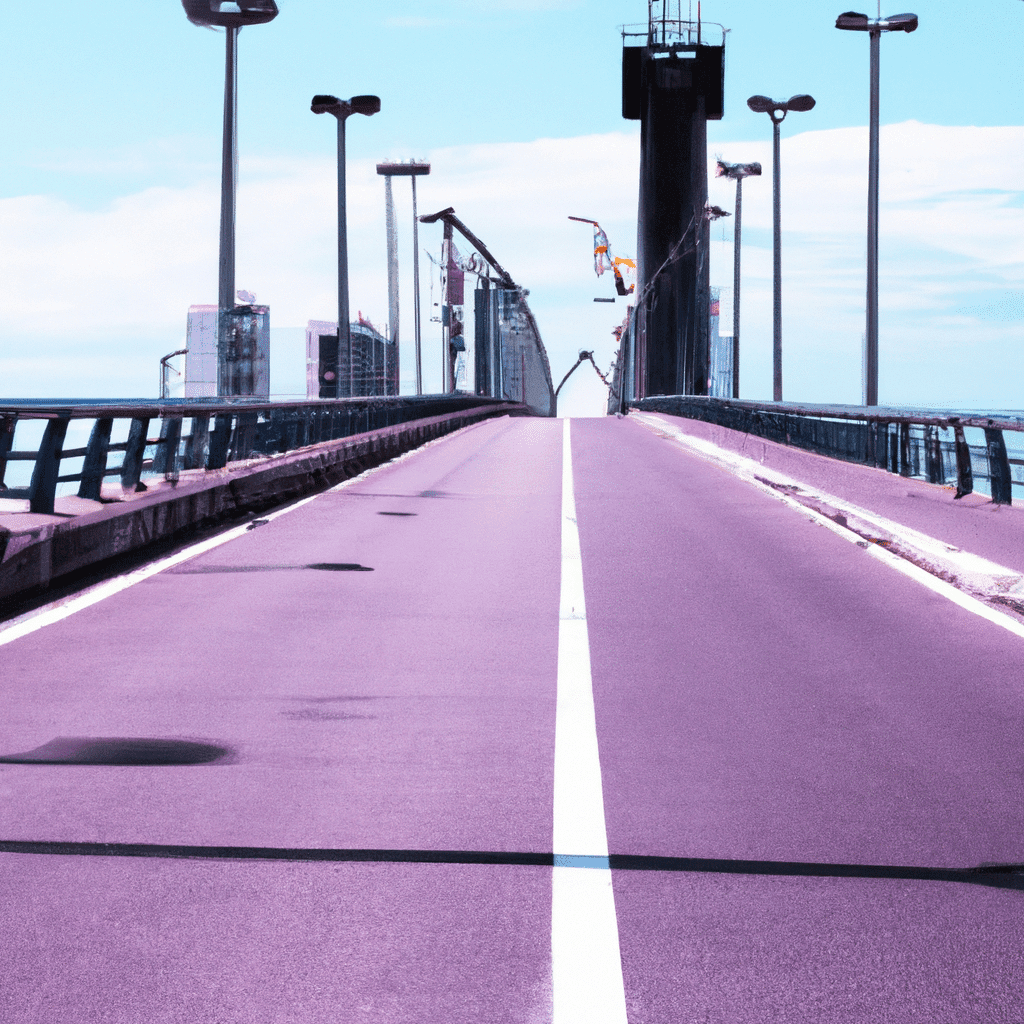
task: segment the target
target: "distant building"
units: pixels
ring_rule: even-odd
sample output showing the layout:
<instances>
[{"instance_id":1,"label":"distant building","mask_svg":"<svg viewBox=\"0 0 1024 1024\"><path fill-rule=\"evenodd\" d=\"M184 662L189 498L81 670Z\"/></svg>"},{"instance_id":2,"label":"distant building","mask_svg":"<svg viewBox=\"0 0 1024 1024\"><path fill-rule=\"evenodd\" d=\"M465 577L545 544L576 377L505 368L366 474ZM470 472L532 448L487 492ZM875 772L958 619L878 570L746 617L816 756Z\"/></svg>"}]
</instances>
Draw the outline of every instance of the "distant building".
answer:
<instances>
[{"instance_id":1,"label":"distant building","mask_svg":"<svg viewBox=\"0 0 1024 1024\"><path fill-rule=\"evenodd\" d=\"M218 307L214 305L191 305L188 312L185 370L184 398L217 397L217 319Z\"/></svg>"},{"instance_id":2,"label":"distant building","mask_svg":"<svg viewBox=\"0 0 1024 1024\"><path fill-rule=\"evenodd\" d=\"M711 287L710 291L708 339L709 343L709 370L708 395L712 397L732 398L733 356L733 341L730 322L730 333L724 336L720 334L721 312L729 312L731 317L731 305L728 311L723 309L727 303L722 301L722 289Z\"/></svg>"},{"instance_id":3,"label":"distant building","mask_svg":"<svg viewBox=\"0 0 1024 1024\"><path fill-rule=\"evenodd\" d=\"M186 345L185 398L240 396L270 397L269 307L257 305L236 305L231 315L232 327L227 342L223 366L218 361L218 307L214 305L194 305L189 307Z\"/></svg>"},{"instance_id":4,"label":"distant building","mask_svg":"<svg viewBox=\"0 0 1024 1024\"><path fill-rule=\"evenodd\" d=\"M353 357L352 392L353 396L386 395L398 395L399 370L396 347L364 318L350 324ZM307 398L333 398L340 397L348 396L349 372L346 353L341 353L341 361L339 366L337 322L310 320L306 332Z\"/></svg>"}]
</instances>

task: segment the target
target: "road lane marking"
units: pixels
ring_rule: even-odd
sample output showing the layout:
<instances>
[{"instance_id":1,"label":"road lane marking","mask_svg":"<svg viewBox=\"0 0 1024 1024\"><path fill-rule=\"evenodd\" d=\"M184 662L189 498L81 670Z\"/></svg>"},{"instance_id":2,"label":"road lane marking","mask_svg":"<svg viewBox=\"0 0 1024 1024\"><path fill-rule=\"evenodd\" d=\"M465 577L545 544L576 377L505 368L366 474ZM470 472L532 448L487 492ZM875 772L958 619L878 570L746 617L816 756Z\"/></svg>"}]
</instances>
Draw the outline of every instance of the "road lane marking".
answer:
<instances>
[{"instance_id":1,"label":"road lane marking","mask_svg":"<svg viewBox=\"0 0 1024 1024\"><path fill-rule=\"evenodd\" d=\"M168 557L40 607L0 624L0 647L46 626L64 619L163 571L244 535L253 526L251 521L190 546ZM311 502L325 493L335 493L362 482L375 473L392 466L450 437L446 434L416 447L329 488L260 517L260 524L270 522Z\"/></svg>"},{"instance_id":2,"label":"road lane marking","mask_svg":"<svg viewBox=\"0 0 1024 1024\"><path fill-rule=\"evenodd\" d=\"M624 988L612 878L609 863L583 583L581 553L574 496L570 438L570 419L564 419L561 538L561 583L558 646L554 790L552 928L552 983L554 1024L627 1024Z\"/></svg>"},{"instance_id":3,"label":"road lane marking","mask_svg":"<svg viewBox=\"0 0 1024 1024\"><path fill-rule=\"evenodd\" d=\"M690 437L673 425L647 414L630 414L644 427L661 431L699 457L713 463L806 516L835 534L865 550L867 554L968 611L1024 639L1024 623L991 607L987 603L930 572L901 555L866 540L862 535L774 486L768 480L783 486L797 486L806 494L866 522L871 523L905 541L911 551L918 549L928 556L937 557L940 547L946 547L948 559L961 554L964 565L997 577L1001 573L1017 577L1014 571L952 548L929 536L905 527L774 471L767 470L754 460L728 451L704 439Z\"/></svg>"},{"instance_id":4,"label":"road lane marking","mask_svg":"<svg viewBox=\"0 0 1024 1024\"><path fill-rule=\"evenodd\" d=\"M0 647L21 637L69 617L75 613L89 607L161 572L231 541L249 532L251 523L245 523L216 536L190 546L172 555L128 573L103 582L78 593L43 606L11 620L0 627ZM319 495L313 495L260 518L269 522L314 500Z\"/></svg>"}]
</instances>

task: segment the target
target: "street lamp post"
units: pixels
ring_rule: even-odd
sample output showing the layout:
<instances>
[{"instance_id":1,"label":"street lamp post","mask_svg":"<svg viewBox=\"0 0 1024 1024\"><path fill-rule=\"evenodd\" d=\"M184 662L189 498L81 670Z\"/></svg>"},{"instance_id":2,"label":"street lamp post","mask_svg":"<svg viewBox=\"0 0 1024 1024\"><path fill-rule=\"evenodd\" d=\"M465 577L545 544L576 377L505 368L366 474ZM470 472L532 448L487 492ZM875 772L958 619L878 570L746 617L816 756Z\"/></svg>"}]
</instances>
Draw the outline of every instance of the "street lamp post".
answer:
<instances>
[{"instance_id":1,"label":"street lamp post","mask_svg":"<svg viewBox=\"0 0 1024 1024\"><path fill-rule=\"evenodd\" d=\"M235 228L237 161L237 35L243 26L268 23L279 14L275 0L238 0L234 2L219 2L215 0L181 0L187 17L194 25L225 28L226 40L225 80L223 126L218 298L218 395L227 394L227 337L229 326L224 315L234 309L235 291Z\"/></svg>"},{"instance_id":2,"label":"street lamp post","mask_svg":"<svg viewBox=\"0 0 1024 1024\"><path fill-rule=\"evenodd\" d=\"M811 110L816 102L810 95L799 94L786 101L775 101L761 95L751 96L746 103L752 111L769 113L773 126L773 242L774 264L773 272L774 292L773 325L773 401L782 402L782 361L781 338L782 309L781 298L781 197L780 174L780 125L789 110L801 112Z\"/></svg>"},{"instance_id":3,"label":"street lamp post","mask_svg":"<svg viewBox=\"0 0 1024 1024\"><path fill-rule=\"evenodd\" d=\"M760 176L762 172L761 164L757 162L746 164L731 164L718 160L715 176L730 178L736 181L734 245L733 333L733 350L732 397L738 400L740 396L739 384L740 366L739 354L740 332L740 295L742 180L747 176Z\"/></svg>"},{"instance_id":4,"label":"street lamp post","mask_svg":"<svg viewBox=\"0 0 1024 1024\"><path fill-rule=\"evenodd\" d=\"M913 32L918 26L918 15L906 13L882 19L880 15L875 19L855 12L846 12L837 18L836 29L868 32L870 43L870 99L867 262L866 328L865 337L865 406L878 406L878 197L879 175L879 83L880 37L882 32L894 31Z\"/></svg>"},{"instance_id":5,"label":"street lamp post","mask_svg":"<svg viewBox=\"0 0 1024 1024\"><path fill-rule=\"evenodd\" d=\"M413 256L416 384L416 395L422 395L421 336L420 309L420 286L418 266L418 226L416 184L416 176L430 174L430 164L411 161L407 163L382 163L377 165L377 173L386 176L388 194L390 198L390 178L395 175L409 176L411 180L413 213ZM390 262L394 245L389 226L388 249ZM389 286L391 279L389 266Z\"/></svg>"},{"instance_id":6,"label":"street lamp post","mask_svg":"<svg viewBox=\"0 0 1024 1024\"><path fill-rule=\"evenodd\" d=\"M338 363L340 368L342 354L346 354L348 369L348 387L346 396L341 395L341 377L338 373L338 397L351 397L354 393L354 371L349 310L346 200L345 124L347 117L354 113L370 116L380 111L381 103L379 97L370 95L355 96L346 101L330 95L315 95L310 107L314 114L331 113L337 118L338 234Z\"/></svg>"}]
</instances>

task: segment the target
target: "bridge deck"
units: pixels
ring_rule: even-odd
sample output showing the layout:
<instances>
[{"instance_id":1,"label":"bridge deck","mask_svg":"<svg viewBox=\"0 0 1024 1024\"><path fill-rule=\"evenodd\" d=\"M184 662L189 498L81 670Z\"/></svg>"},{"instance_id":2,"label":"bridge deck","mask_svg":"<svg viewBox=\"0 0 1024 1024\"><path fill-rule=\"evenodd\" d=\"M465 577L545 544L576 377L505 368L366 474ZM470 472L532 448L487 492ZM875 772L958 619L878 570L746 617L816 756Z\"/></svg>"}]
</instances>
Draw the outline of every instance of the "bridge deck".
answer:
<instances>
[{"instance_id":1,"label":"bridge deck","mask_svg":"<svg viewBox=\"0 0 1024 1024\"><path fill-rule=\"evenodd\" d=\"M32 620L1 633L0 894L7 910L0 954L0 1018L21 1022L533 1022L630 1022L1018 1020L1024 1012L1024 896L1010 875L957 875L973 865L1024 863L1023 636L952 602L769 494L664 436L671 430L615 419L571 421L510 419L482 422L283 512L30 632ZM1019 510L992 515L985 556L1022 573ZM969 550L970 529L941 539ZM207 764L187 742L216 745ZM615 914L598 913L610 880ZM880 512L893 519L901 508L895 495Z\"/></svg>"}]
</instances>

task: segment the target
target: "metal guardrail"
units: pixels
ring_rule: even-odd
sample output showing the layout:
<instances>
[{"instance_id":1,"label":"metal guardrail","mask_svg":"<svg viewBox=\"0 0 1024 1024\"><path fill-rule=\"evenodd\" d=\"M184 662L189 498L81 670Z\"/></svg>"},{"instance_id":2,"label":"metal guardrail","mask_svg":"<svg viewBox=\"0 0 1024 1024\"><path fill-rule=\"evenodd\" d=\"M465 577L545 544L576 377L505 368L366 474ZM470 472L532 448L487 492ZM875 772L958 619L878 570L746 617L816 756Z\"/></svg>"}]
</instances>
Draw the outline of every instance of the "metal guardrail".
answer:
<instances>
[{"instance_id":1,"label":"metal guardrail","mask_svg":"<svg viewBox=\"0 0 1024 1024\"><path fill-rule=\"evenodd\" d=\"M122 491L144 490L143 473L158 474L176 481L180 470L217 470L232 462L279 454L322 442L497 402L493 398L461 395L383 397L289 402L201 399L172 402L153 400L51 402L31 400L0 402L0 498L28 498L30 512L53 513L58 484L78 482L77 496L100 501L103 480L119 476ZM20 425L42 420L46 423L38 445L28 449L16 449ZM32 461L31 481L24 488L3 483L10 463ZM70 423L92 420L88 442L82 447L64 448ZM116 421L127 421L127 437L119 442L111 440ZM159 420L159 436L150 437L152 421ZM123 453L118 465L108 465L112 453ZM62 465L79 460L73 471L61 473ZM517 403L509 403L510 410L519 410Z\"/></svg>"},{"instance_id":2,"label":"metal guardrail","mask_svg":"<svg viewBox=\"0 0 1024 1024\"><path fill-rule=\"evenodd\" d=\"M1024 496L1024 413L992 413L826 405L812 406L784 403L764 403L693 396L654 396L630 403L630 407L646 411L657 411L711 423L842 460L870 465L907 477L919 477L937 484L955 483L958 498L973 491L976 478L986 480L994 503L1011 504L1015 487L1019 498ZM971 429L983 431L984 444L969 444L965 431ZM1004 432L1008 432L1018 442L1008 449Z\"/></svg>"}]
</instances>

